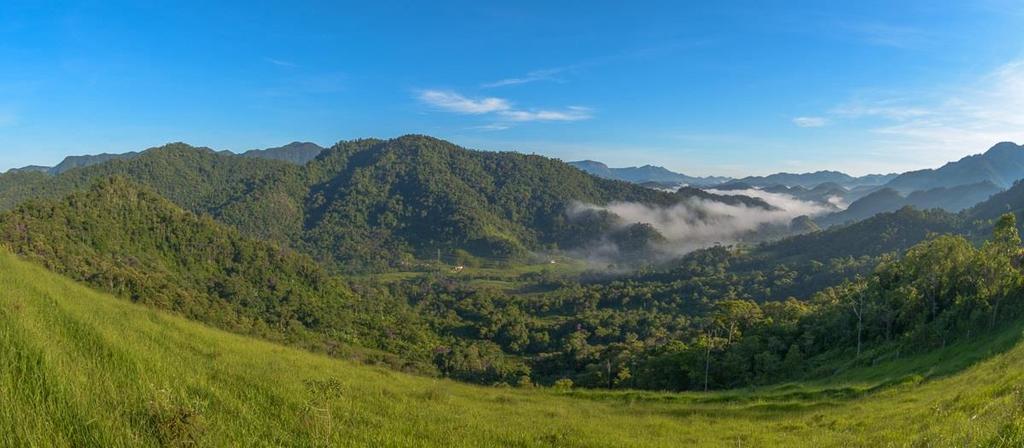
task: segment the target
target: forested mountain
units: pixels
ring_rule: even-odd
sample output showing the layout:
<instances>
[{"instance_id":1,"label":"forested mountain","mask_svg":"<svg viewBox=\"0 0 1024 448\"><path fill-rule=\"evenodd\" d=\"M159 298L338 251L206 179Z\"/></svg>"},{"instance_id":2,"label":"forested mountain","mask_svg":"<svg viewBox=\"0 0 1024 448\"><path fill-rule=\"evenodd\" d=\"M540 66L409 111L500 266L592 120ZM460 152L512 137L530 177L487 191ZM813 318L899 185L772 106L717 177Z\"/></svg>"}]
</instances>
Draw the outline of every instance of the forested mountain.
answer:
<instances>
[{"instance_id":1,"label":"forested mountain","mask_svg":"<svg viewBox=\"0 0 1024 448\"><path fill-rule=\"evenodd\" d=\"M53 167L41 166L35 165L12 169L8 171L9 173L18 172L36 172L45 173L53 175L61 174L72 169L86 167L104 163L113 160L134 158L140 154L136 152L130 152L121 154L110 154L106 153L95 155L67 156L61 163Z\"/></svg>"},{"instance_id":2,"label":"forested mountain","mask_svg":"<svg viewBox=\"0 0 1024 448\"><path fill-rule=\"evenodd\" d=\"M961 214L905 208L852 224L754 246L720 246L699 250L657 266L646 266L643 249L669 243L653 224L631 223L637 209L665 219L682 214L685 223L713 217L710 227L728 225L705 208L676 209L703 202L760 213L777 213L776 208L758 198L716 195L688 187L668 194L624 182L595 178L556 160L522 154L473 151L422 135L386 140L367 139L339 143L305 165L232 155L175 143L139 155L49 176L35 171L0 175L0 191L11 204L0 218L0 240L12 250L47 267L134 301L173 311L223 328L329 352L361 347L397 355L377 355L394 365L481 383L524 381L550 384L565 378L583 386L670 389L722 388L825 374L834 356L852 348L849 307L863 290L885 298L923 278L959 278L958 264L983 271L989 262L1005 262L988 249L980 252L952 236L932 243L930 235L959 233L975 239L995 223L988 209L1012 208L1016 193L995 196L992 203ZM647 267L629 272L592 272L576 278L535 271L515 278L516 290L481 287L444 270L382 285L335 277L331 269L410 263L440 250L504 259L510 267L521 251L585 244L594 238L612 243ZM901 314L884 329L860 327L859 343L884 351L894 343L933 344L937 334L956 334L962 326L992 321L1006 290L970 291L979 306L970 310L945 301L923 320ZM1012 220L995 226L999 247L1010 248ZM876 309L916 309L916 303L885 303ZM891 284L878 282L904 271L916 273ZM913 246L905 263L892 257ZM954 265L933 261L949 255Z\"/></svg>"},{"instance_id":3,"label":"forested mountain","mask_svg":"<svg viewBox=\"0 0 1024 448\"><path fill-rule=\"evenodd\" d=\"M59 200L33 200L0 214L0 243L19 255L68 276L130 300L166 310L225 329L341 355L359 346L398 354L407 362L430 366L429 350L438 345L437 339L411 313L405 303L367 289L356 295L345 283L327 273L311 259L279 245L246 238L237 231L210 219L185 211L148 189L115 176Z\"/></svg>"},{"instance_id":4,"label":"forested mountain","mask_svg":"<svg viewBox=\"0 0 1024 448\"><path fill-rule=\"evenodd\" d=\"M286 161L297 164L303 165L316 158L324 149L316 144L309 142L293 142L285 146L263 149L248 150L240 155L247 157ZM114 160L130 159L140 156L141 152L126 152L128 153L110 154L106 153L94 155L68 156L59 164L53 167L39 166L35 165L12 169L10 172L26 171L41 172L53 175L58 175L75 168L82 168L105 163ZM230 153L225 150L221 153Z\"/></svg>"},{"instance_id":5,"label":"forested mountain","mask_svg":"<svg viewBox=\"0 0 1024 448\"><path fill-rule=\"evenodd\" d=\"M49 167L36 165L30 165L25 167L17 168L13 168L7 171L8 173L27 172L32 172L47 173L53 168Z\"/></svg>"},{"instance_id":6,"label":"forested mountain","mask_svg":"<svg viewBox=\"0 0 1024 448\"><path fill-rule=\"evenodd\" d=\"M293 142L284 146L264 149L254 149L240 154L245 157L251 157L285 161L300 165L304 165L314 159L325 149L314 143L308 142Z\"/></svg>"},{"instance_id":7,"label":"forested mountain","mask_svg":"<svg viewBox=\"0 0 1024 448\"><path fill-rule=\"evenodd\" d=\"M623 182L595 178L554 159L520 154L471 151L431 137L408 136L391 140L357 140L336 145L305 166L259 158L243 157L177 143L150 149L133 158L116 160L48 177L40 173L8 173L0 176L0 209L8 209L23 200L35 197L58 197L91 184L95 179L117 174L147 186L189 211L210 215L248 235L290 245L332 266L359 269L399 266L416 258L432 259L439 250L447 256L458 251L474 256L505 259L533 250L569 247L603 239L593 221L583 223L572 220L566 211L575 204L603 205L616 201L662 207L681 203L694 196L708 200L747 201L753 206L765 206L763 202L749 198L724 198L698 191L660 192Z\"/></svg>"},{"instance_id":8,"label":"forested mountain","mask_svg":"<svg viewBox=\"0 0 1024 448\"><path fill-rule=\"evenodd\" d=\"M590 160L569 162L569 164L588 173L602 178L620 180L639 184L650 182L677 186L686 185L700 187L714 186L732 180L727 177L718 176L696 177L674 172L660 166L647 165L635 167L611 168L601 162Z\"/></svg>"},{"instance_id":9,"label":"forested mountain","mask_svg":"<svg viewBox=\"0 0 1024 448\"><path fill-rule=\"evenodd\" d=\"M310 194L306 202L308 232L304 240L307 247L320 258L369 259L403 253L428 258L438 250L448 252L457 248L478 256L503 258L520 254L527 249L563 245L577 241L585 230L565 213L573 203L606 204L612 201L623 201L665 206L677 203L682 199L677 195L655 191L627 183L595 178L554 159L508 152L499 153L467 150L441 140L423 136L408 136L391 140L365 140L339 143L309 165Z\"/></svg>"},{"instance_id":10,"label":"forested mountain","mask_svg":"<svg viewBox=\"0 0 1024 448\"><path fill-rule=\"evenodd\" d=\"M992 220L1005 213L1012 212L1016 214L1020 217L1024 212L1024 182L1018 180L1011 188L995 194L986 200L975 205L964 212L969 219L978 220Z\"/></svg>"},{"instance_id":11,"label":"forested mountain","mask_svg":"<svg viewBox=\"0 0 1024 448\"><path fill-rule=\"evenodd\" d=\"M101 164L112 160L125 159L130 159L136 157L140 153L134 152L129 152L120 154L107 154L107 153L95 155L70 156L65 158L62 162L51 169L49 174L60 174L75 168L78 168Z\"/></svg>"},{"instance_id":12,"label":"forested mountain","mask_svg":"<svg viewBox=\"0 0 1024 448\"><path fill-rule=\"evenodd\" d=\"M765 176L751 176L735 180L736 182L755 187L773 187L779 185L790 187L800 187L812 189L822 184L830 183L839 185L849 189L861 186L880 185L885 183L896 176L895 174L875 174L856 177L837 171L819 171L810 173L778 173Z\"/></svg>"},{"instance_id":13,"label":"forested mountain","mask_svg":"<svg viewBox=\"0 0 1024 448\"><path fill-rule=\"evenodd\" d=\"M885 186L906 194L915 191L926 190L941 187L952 187L988 181L1001 188L1008 188L1024 177L1024 148L1009 142L1001 142L984 153L965 157L957 161L948 163L937 169L926 169L904 173L888 182Z\"/></svg>"},{"instance_id":14,"label":"forested mountain","mask_svg":"<svg viewBox=\"0 0 1024 448\"><path fill-rule=\"evenodd\" d=\"M952 212L958 212L986 200L1003 190L990 182L986 181L974 184L951 187L940 187L922 191L916 191L904 196L895 190L887 187L876 191L851 203L847 209L842 211L821 217L816 221L821 225L825 226L858 221L880 213L893 211L908 206L923 210L937 208Z\"/></svg>"}]
</instances>

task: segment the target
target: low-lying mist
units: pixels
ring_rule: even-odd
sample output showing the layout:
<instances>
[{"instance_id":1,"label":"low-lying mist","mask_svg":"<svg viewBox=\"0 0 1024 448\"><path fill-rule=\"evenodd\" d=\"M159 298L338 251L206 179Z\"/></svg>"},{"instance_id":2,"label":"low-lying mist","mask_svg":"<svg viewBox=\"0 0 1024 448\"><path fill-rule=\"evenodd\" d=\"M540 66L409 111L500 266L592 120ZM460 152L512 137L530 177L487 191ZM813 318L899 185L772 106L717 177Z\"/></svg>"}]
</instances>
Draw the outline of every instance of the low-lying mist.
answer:
<instances>
[{"instance_id":1,"label":"low-lying mist","mask_svg":"<svg viewBox=\"0 0 1024 448\"><path fill-rule=\"evenodd\" d=\"M647 224L665 238L650 242L647 256L656 261L679 256L692 251L720 244L725 245L741 242L761 241L793 233L789 227L794 218L805 216L813 217L836 211L837 207L814 202L801 200L790 195L751 189L727 191L706 190L717 195L742 195L760 198L775 208L768 209L740 204L732 205L717 201L698 198L687 198L674 205L665 207L632 202L614 202L603 206L576 202L566 211L571 220L590 212L607 212L614 217L612 225L613 229L625 229L638 224ZM621 252L612 239L604 236L582 250L584 257L600 263L606 263L621 259Z\"/></svg>"}]
</instances>

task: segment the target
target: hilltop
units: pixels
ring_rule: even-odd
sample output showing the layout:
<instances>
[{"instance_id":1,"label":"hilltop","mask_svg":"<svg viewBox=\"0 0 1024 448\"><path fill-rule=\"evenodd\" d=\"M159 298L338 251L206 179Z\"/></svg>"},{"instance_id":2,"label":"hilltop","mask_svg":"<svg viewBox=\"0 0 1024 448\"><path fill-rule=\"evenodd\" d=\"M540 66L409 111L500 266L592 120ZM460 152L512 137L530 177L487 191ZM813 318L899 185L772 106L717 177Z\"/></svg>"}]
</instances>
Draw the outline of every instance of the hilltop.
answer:
<instances>
[{"instance_id":1,"label":"hilltop","mask_svg":"<svg viewBox=\"0 0 1024 448\"><path fill-rule=\"evenodd\" d=\"M755 207L769 207L758 199L725 197L690 189L675 193L655 191L634 184L592 177L556 159L510 152L473 151L432 137L411 135L389 140L370 139L342 142L324 151L304 165L253 157L245 157L177 143L143 151L137 155L73 170L54 176L29 171L0 174L0 210L8 209L26 199L42 197L56 198L87 187L100 178L117 175L147 186L186 210L211 216L251 236L291 246L339 270L377 270L415 266L418 260L431 260L437 256L505 260L521 258L534 251L568 250L605 241L609 229L620 225L614 216L606 215L598 222L576 222L566 212L577 204L602 206L615 202L667 208L692 198L732 204L742 202Z\"/></svg>"}]
</instances>

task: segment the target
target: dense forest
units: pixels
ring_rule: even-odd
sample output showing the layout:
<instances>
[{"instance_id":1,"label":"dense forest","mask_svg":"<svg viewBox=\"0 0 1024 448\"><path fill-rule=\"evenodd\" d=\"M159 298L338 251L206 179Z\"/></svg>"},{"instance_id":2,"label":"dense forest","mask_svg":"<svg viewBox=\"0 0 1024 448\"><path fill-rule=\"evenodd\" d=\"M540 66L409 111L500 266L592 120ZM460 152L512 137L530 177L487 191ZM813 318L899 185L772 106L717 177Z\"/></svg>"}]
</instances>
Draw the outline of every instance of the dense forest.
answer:
<instances>
[{"instance_id":1,"label":"dense forest","mask_svg":"<svg viewBox=\"0 0 1024 448\"><path fill-rule=\"evenodd\" d=\"M148 189L114 176L59 200L32 200L0 215L0 242L12 251L53 270L135 302L146 304L235 332L253 335L342 356L366 356L401 367L425 363L429 372L429 350L438 344L428 328L422 327L404 304L367 288L355 293L346 283L328 273L308 257L280 245L243 237L238 231L182 209ZM350 351L362 347L376 351Z\"/></svg>"},{"instance_id":2,"label":"dense forest","mask_svg":"<svg viewBox=\"0 0 1024 448\"><path fill-rule=\"evenodd\" d=\"M626 274L591 273L578 278L541 272L520 277L521 293L474 286L443 271L383 287L366 280L343 279L326 272L311 259L277 244L250 239L216 221L185 211L146 188L115 176L59 200L32 200L0 215L0 238L11 249L50 268L126 298L176 312L216 326L332 354L485 384L575 384L588 387L621 387L684 390L729 387L824 374L840 360L860 362L942 344L989 330L1017 308L1010 298L1018 283L1016 226L1012 214L1002 217L992 240L978 249L961 236L928 237L954 230L959 223L946 214L905 209L846 227L800 236L752 248L717 247L695 252L665 267ZM958 284L985 272L983 287ZM885 233L870 246L859 239Z\"/></svg>"},{"instance_id":3,"label":"dense forest","mask_svg":"<svg viewBox=\"0 0 1024 448\"><path fill-rule=\"evenodd\" d=\"M423 136L407 136L390 140L371 139L342 142L326 150L306 165L228 154L178 143L148 150L134 157L70 170L52 177L38 172L13 172L0 175L0 210L9 209L27 198L58 198L114 174L147 186L186 210L210 216L252 237L280 242L312 256L331 269L355 272L407 269L419 260L434 259L439 251L448 256L456 253L492 260L517 260L537 250L570 249L602 240L616 217L606 214L574 221L565 212L575 203L604 204L617 200L664 207L690 199L714 200L753 207L771 207L756 198L719 196L692 189L667 194L625 182L596 178L559 161L540 156L467 150L441 140Z\"/></svg>"},{"instance_id":4,"label":"dense forest","mask_svg":"<svg viewBox=\"0 0 1024 448\"><path fill-rule=\"evenodd\" d=\"M409 136L391 140L362 140L339 143L305 164L238 156L176 144L54 175L25 171L0 175L0 240L8 249L51 269L121 297L227 329L338 356L482 384L574 384L586 387L687 390L716 389L827 375L837 369L938 347L992 330L1018 313L1020 245L1015 214L1024 208L1021 183L961 213L905 208L850 224L758 244L717 245L653 264L644 249L665 241L649 224L615 225L616 216L601 209L569 217L570 204L632 201L661 207L696 199L771 212L774 207L756 198L717 196L692 188L669 194L622 182L597 179L556 160L519 154L470 151L429 137ZM489 286L451 269L448 262L516 268L536 254L585 245L597 238L616 243L633 268L564 272L555 267L525 272L512 279L513 288ZM386 282L377 277L350 273L411 272ZM444 251L444 260L427 261Z\"/></svg>"}]
</instances>

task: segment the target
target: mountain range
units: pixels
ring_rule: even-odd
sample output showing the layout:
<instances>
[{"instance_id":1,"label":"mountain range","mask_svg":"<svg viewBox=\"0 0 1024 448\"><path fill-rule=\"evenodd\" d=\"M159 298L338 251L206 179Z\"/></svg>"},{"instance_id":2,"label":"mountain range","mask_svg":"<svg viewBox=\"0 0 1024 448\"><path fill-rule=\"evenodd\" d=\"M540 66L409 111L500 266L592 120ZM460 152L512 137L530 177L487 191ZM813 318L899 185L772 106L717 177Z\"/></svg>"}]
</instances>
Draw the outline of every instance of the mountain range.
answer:
<instances>
[{"instance_id":1,"label":"mountain range","mask_svg":"<svg viewBox=\"0 0 1024 448\"><path fill-rule=\"evenodd\" d=\"M304 165L317 157L325 149L314 143L308 142L293 142L284 146L262 149L255 149L244 152L240 156L245 157L284 161L300 165ZM139 156L140 152L126 152L128 153L67 156L61 163L52 167L34 165L8 170L12 172L39 172L54 175L58 175L75 168L82 168L105 163L112 160L131 159ZM232 154L228 151L221 151L225 153Z\"/></svg>"},{"instance_id":2,"label":"mountain range","mask_svg":"<svg viewBox=\"0 0 1024 448\"><path fill-rule=\"evenodd\" d=\"M756 198L719 196L694 189L670 193L651 190L634 184L596 178L555 159L509 152L472 151L432 137L411 135L389 140L366 139L338 143L305 165L210 150L178 143L151 149L126 157L51 175L23 170L0 175L0 211L32 198L56 198L84 188L105 177L120 176L148 187L190 212L209 215L249 236L293 246L331 267L355 270L392 268L435 257L439 253L503 260L523 256L534 250L565 249L599 243L620 220L612 214L598 214L598 220L574 220L566 212L576 204L605 205L615 202L636 204L654 208L668 207L695 199L771 209L769 205Z\"/></svg>"},{"instance_id":3,"label":"mountain range","mask_svg":"<svg viewBox=\"0 0 1024 448\"><path fill-rule=\"evenodd\" d=\"M828 190L838 185L848 191L844 196L853 201L885 187L905 196L915 192L988 183L1000 189L1010 188L1017 180L1024 178L1024 147L1010 142L1003 142L995 145L982 154L968 156L934 169L925 169L896 174L873 174L857 177L836 171L820 171L808 173L778 173L765 176L750 176L742 178L713 177L695 177L673 172L662 167L647 165L642 167L610 168L601 162L589 161L570 162L575 166L597 176L664 188L686 184L699 187L712 187L718 190L740 190L752 188L772 189L778 191L794 189L791 193L799 197L804 195L804 190L813 190L820 186L829 185ZM963 208L961 204L946 209L954 210Z\"/></svg>"},{"instance_id":4,"label":"mountain range","mask_svg":"<svg viewBox=\"0 0 1024 448\"><path fill-rule=\"evenodd\" d=\"M904 193L943 187L951 187L985 182L989 182L1000 188L1008 188L1024 177L1024 147L1008 142L1003 142L995 145L984 153L965 157L957 161L948 163L939 168L912 171L901 174L885 184L885 187Z\"/></svg>"},{"instance_id":5,"label":"mountain range","mask_svg":"<svg viewBox=\"0 0 1024 448\"><path fill-rule=\"evenodd\" d=\"M936 169L893 175L850 176L835 171L742 178L715 185L711 193L692 187L659 192L630 182L620 182L587 175L576 168L602 169L635 180L644 172L663 182L683 176L659 167L648 166L617 171L595 162L567 164L553 159L506 152L473 151L430 137L413 135L389 140L366 139L342 142L326 150L308 142L238 154L178 144L120 155L70 157L53 169L20 169L0 175L0 211L30 198L55 198L83 188L102 177L121 176L147 186L190 212L210 215L250 236L290 245L334 267L359 270L392 268L436 257L437 253L504 260L547 249L565 250L596 244L614 234L611 230L638 221L662 220L659 209L694 200L773 211L778 208L764 200L726 192L755 188L833 207L837 212L814 219L819 226L847 223L906 206L960 211L988 198L1017 176L1024 177L1021 147L1003 142L982 155L968 157ZM646 204L645 217L597 214L580 221L565 213L578 203L601 207L614 203ZM645 244L661 245L657 229L637 229L631 235L651 240ZM773 238L815 228L806 220L778 234L770 232ZM949 185L905 192L887 185ZM705 210L691 209L698 223L711 218ZM856 196L864 194L840 212L842 201ZM701 182L720 182L726 178L687 178ZM693 223L662 222L661 229ZM890 179L886 186L866 185Z\"/></svg>"},{"instance_id":6,"label":"mountain range","mask_svg":"<svg viewBox=\"0 0 1024 448\"><path fill-rule=\"evenodd\" d=\"M822 184L836 184L848 189L865 186L881 185L896 177L896 174L873 174L857 177L836 171L819 171L808 173L778 173L766 176L750 176L735 180L735 182L756 187L771 187L780 185L788 187L799 187L812 189Z\"/></svg>"},{"instance_id":7,"label":"mountain range","mask_svg":"<svg viewBox=\"0 0 1024 448\"><path fill-rule=\"evenodd\" d=\"M1004 190L988 181L952 187L941 187L920 191L914 191L905 196L896 190L888 187L877 190L853 202L844 210L818 218L816 222L820 225L824 226L854 222L882 213L894 211L904 207L912 207L923 210L932 209L941 209L951 212L958 212L969 208L986 200Z\"/></svg>"},{"instance_id":8,"label":"mountain range","mask_svg":"<svg viewBox=\"0 0 1024 448\"><path fill-rule=\"evenodd\" d=\"M264 149L254 149L240 154L244 157L252 157L285 161L300 165L305 165L313 160L324 151L324 148L314 143L308 142L293 142L284 146Z\"/></svg>"},{"instance_id":9,"label":"mountain range","mask_svg":"<svg viewBox=\"0 0 1024 448\"><path fill-rule=\"evenodd\" d=\"M685 185L697 187L707 187L717 185L731 180L731 178L718 176L696 177L674 172L660 166L646 165L638 167L611 168L601 162L590 160L569 162L569 164L590 174L607 179L621 180L638 184L648 182L677 186Z\"/></svg>"}]
</instances>

